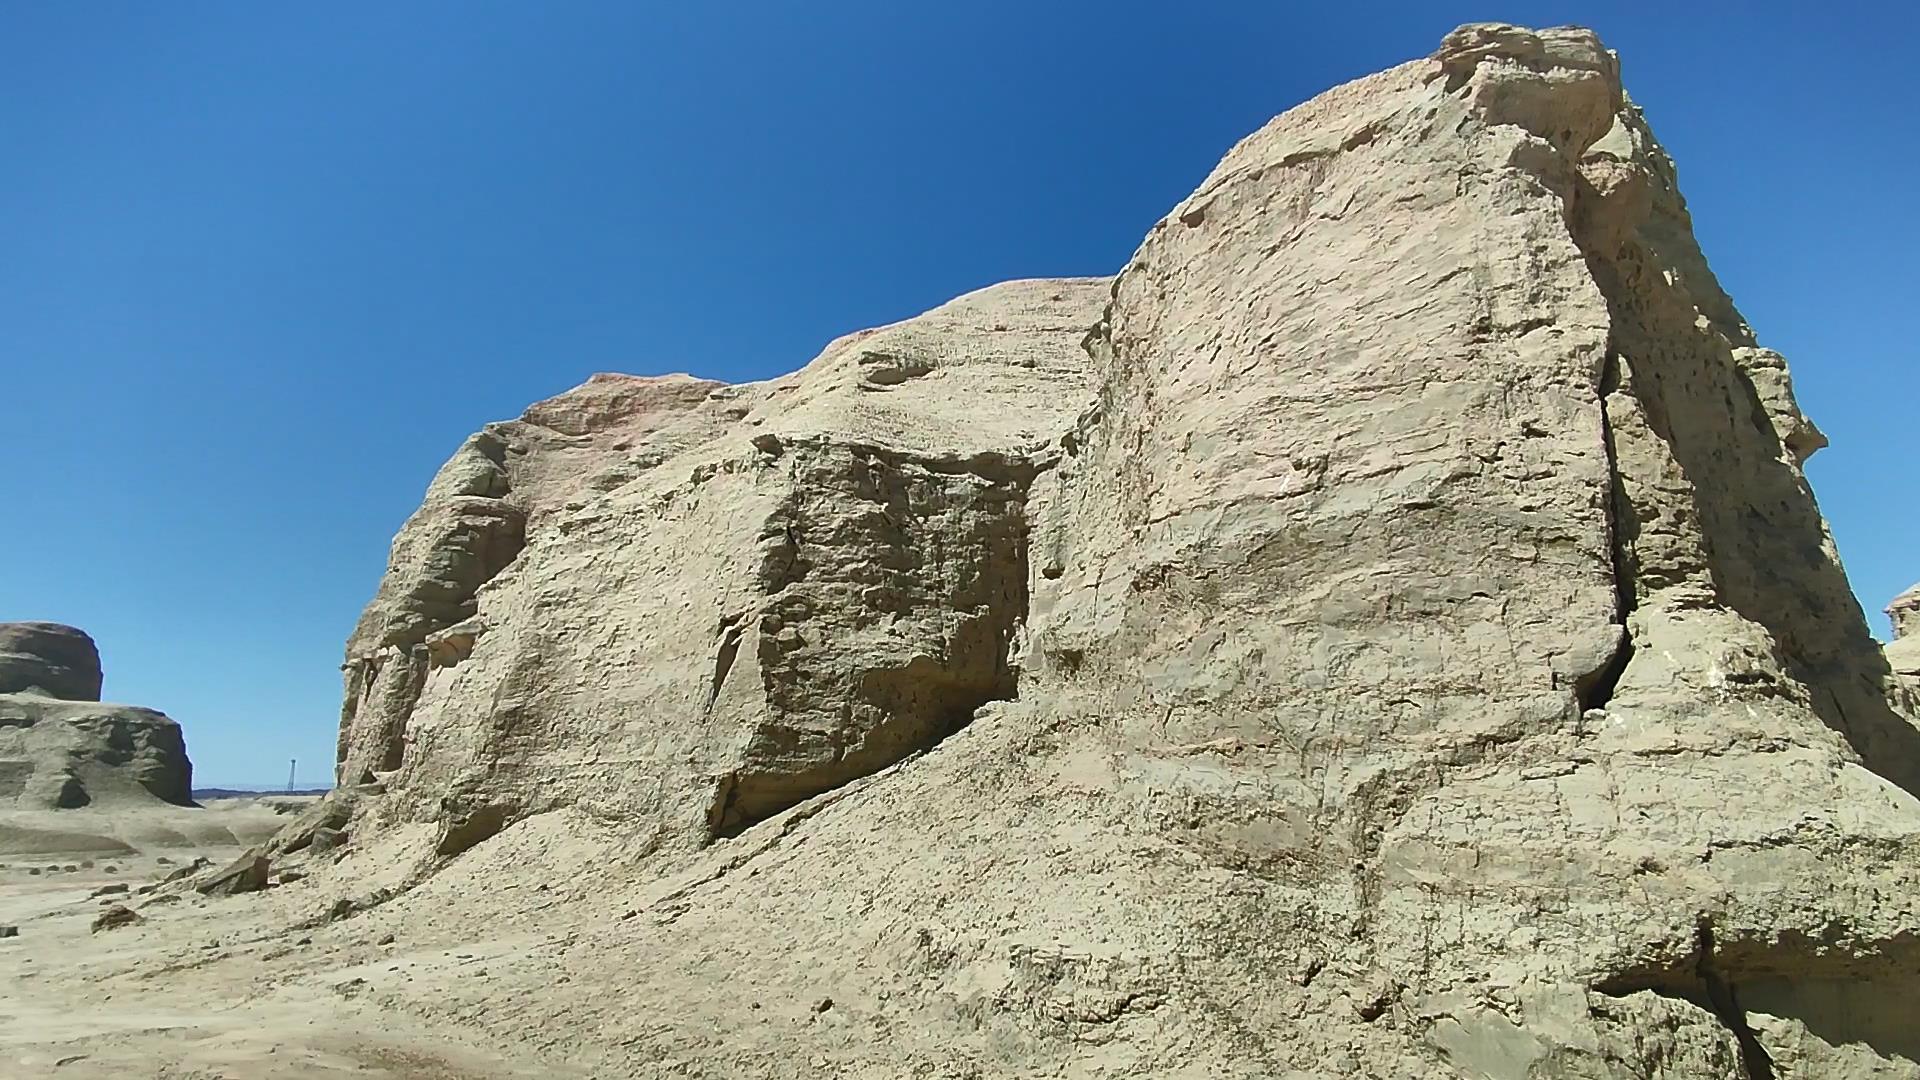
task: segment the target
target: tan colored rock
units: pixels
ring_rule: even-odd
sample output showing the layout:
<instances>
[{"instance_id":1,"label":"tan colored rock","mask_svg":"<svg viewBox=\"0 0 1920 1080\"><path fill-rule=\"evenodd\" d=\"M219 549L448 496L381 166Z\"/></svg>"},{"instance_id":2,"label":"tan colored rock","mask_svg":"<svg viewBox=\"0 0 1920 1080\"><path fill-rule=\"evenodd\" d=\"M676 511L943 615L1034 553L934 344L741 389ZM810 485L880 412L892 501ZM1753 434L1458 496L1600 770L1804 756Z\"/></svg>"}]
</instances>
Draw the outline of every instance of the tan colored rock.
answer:
<instances>
[{"instance_id":1,"label":"tan colored rock","mask_svg":"<svg viewBox=\"0 0 1920 1080\"><path fill-rule=\"evenodd\" d=\"M194 884L195 890L203 895L218 896L231 896L266 889L270 883L271 865L269 858L257 849L247 849L225 866L210 873Z\"/></svg>"},{"instance_id":2,"label":"tan colored rock","mask_svg":"<svg viewBox=\"0 0 1920 1080\"><path fill-rule=\"evenodd\" d=\"M64 809L149 804L156 800L182 806L191 804L191 767L179 725L159 711L99 701L102 679L99 655L93 640L77 628L50 623L0 623L0 809Z\"/></svg>"},{"instance_id":3,"label":"tan colored rock","mask_svg":"<svg viewBox=\"0 0 1920 1080\"><path fill-rule=\"evenodd\" d=\"M1920 989L1920 737L1880 691L1887 665L1851 595L1801 467L1825 440L1795 406L1783 359L1757 343L1697 250L1670 161L1621 87L1618 60L1587 30L1473 26L1449 34L1436 54L1329 91L1255 132L1153 230L1116 279L997 285L900 324L842 338L796 375L754 386L603 377L474 437L434 480L349 648L341 780L362 786L343 874L433 922L491 917L504 892L475 886L593 849L611 916L585 890L539 902L541 927L565 926L566 973L499 1013L479 985L441 986L430 1006L510 1040L558 1029L597 1076L698 1075L1615 1078L1920 1076L1908 1003Z\"/></svg>"},{"instance_id":4,"label":"tan colored rock","mask_svg":"<svg viewBox=\"0 0 1920 1080\"><path fill-rule=\"evenodd\" d=\"M1895 708L1901 711L1914 723L1920 724L1920 585L1915 585L1899 595L1885 608L1893 629L1894 638L1883 647L1883 654L1889 673L1889 697Z\"/></svg>"},{"instance_id":5,"label":"tan colored rock","mask_svg":"<svg viewBox=\"0 0 1920 1080\"><path fill-rule=\"evenodd\" d=\"M106 907L93 921L89 930L94 933L134 925L144 921L141 915L123 905L116 904Z\"/></svg>"},{"instance_id":6,"label":"tan colored rock","mask_svg":"<svg viewBox=\"0 0 1920 1080\"><path fill-rule=\"evenodd\" d=\"M74 627L44 622L0 623L0 694L30 694L67 700L100 701L102 674L97 647L88 635Z\"/></svg>"},{"instance_id":7,"label":"tan colored rock","mask_svg":"<svg viewBox=\"0 0 1920 1080\"><path fill-rule=\"evenodd\" d=\"M633 819L668 842L696 846L938 743L985 702L1014 694L1009 655L1028 591L1026 490L1060 452L1048 443L1088 401L1087 362L1079 344L1107 295L1105 281L1038 281L996 286L904 323L843 338L796 377L734 388L678 377L646 380L604 376L473 438L443 470L395 544L390 573L350 644L341 780L349 784L397 773L384 812L449 823L440 847L454 854L524 814L585 802ZM515 522L505 548L475 538L474 521Z\"/></svg>"}]
</instances>

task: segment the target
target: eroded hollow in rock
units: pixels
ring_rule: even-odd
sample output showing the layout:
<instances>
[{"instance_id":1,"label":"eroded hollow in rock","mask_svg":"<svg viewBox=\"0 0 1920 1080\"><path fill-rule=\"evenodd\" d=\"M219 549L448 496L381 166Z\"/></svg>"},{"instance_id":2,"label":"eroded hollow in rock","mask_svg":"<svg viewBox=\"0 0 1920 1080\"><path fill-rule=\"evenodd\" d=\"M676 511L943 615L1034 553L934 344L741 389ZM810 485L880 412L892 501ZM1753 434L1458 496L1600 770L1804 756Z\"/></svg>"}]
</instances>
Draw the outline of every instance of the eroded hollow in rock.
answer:
<instances>
[{"instance_id":1,"label":"eroded hollow in rock","mask_svg":"<svg viewBox=\"0 0 1920 1080\"><path fill-rule=\"evenodd\" d=\"M509 822L509 808L499 804L489 804L447 821L436 845L435 853L440 856L451 858L467 851L501 832Z\"/></svg>"},{"instance_id":2,"label":"eroded hollow in rock","mask_svg":"<svg viewBox=\"0 0 1920 1080\"><path fill-rule=\"evenodd\" d=\"M983 704L1017 697L1017 678L1008 658L1013 634L1028 612L1028 529L1024 502L1035 471L1029 464L995 458L926 460L865 447L831 447L808 454L806 480L779 515L794 557L781 563L811 566L807 574L782 573L764 582L772 595L751 636L768 715L757 723L740 765L717 784L708 818L710 835L728 838L781 811L934 747L967 725ZM739 622L722 625L712 695L716 700L744 642L736 642ZM850 613L844 599L851 593L860 599Z\"/></svg>"}]
</instances>

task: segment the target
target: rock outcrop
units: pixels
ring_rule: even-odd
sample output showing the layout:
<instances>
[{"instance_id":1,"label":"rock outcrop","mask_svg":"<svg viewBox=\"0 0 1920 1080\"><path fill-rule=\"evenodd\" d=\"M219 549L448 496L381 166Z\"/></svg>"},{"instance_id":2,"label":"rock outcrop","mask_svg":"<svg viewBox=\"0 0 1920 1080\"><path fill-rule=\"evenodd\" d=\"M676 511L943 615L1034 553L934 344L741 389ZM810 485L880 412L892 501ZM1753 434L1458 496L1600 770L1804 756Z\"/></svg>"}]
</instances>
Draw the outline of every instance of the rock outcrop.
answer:
<instances>
[{"instance_id":1,"label":"rock outcrop","mask_svg":"<svg viewBox=\"0 0 1920 1080\"><path fill-rule=\"evenodd\" d=\"M1889 692L1895 708L1920 725L1920 584L1916 584L1895 598L1886 609L1893 631L1893 639L1885 645L1883 650L1890 677Z\"/></svg>"},{"instance_id":2,"label":"rock outcrop","mask_svg":"<svg viewBox=\"0 0 1920 1080\"><path fill-rule=\"evenodd\" d=\"M100 701L102 676L97 648L90 637L75 627L43 622L0 623L0 694L29 694L67 700Z\"/></svg>"},{"instance_id":3,"label":"rock outcrop","mask_svg":"<svg viewBox=\"0 0 1920 1080\"><path fill-rule=\"evenodd\" d=\"M65 809L152 801L191 806L191 767L178 723L152 709L100 702L102 675L97 648L91 638L76 628L49 623L0 623L0 806L28 809Z\"/></svg>"},{"instance_id":4,"label":"rock outcrop","mask_svg":"<svg viewBox=\"0 0 1920 1080\"><path fill-rule=\"evenodd\" d=\"M343 786L390 780L385 812L446 821L445 853L454 854L522 815L579 803L634 821L666 841L693 848L929 747L965 724L981 704L1015 696L1011 649L1025 617L1029 579L1027 494L1062 451L1056 442L1091 393L1082 340L1107 297L1104 280L1015 282L968 296L912 321L843 338L800 374L768 384L735 387L689 379L604 376L471 438L435 478L424 505L396 539L387 577L349 644L339 780Z\"/></svg>"},{"instance_id":5,"label":"rock outcrop","mask_svg":"<svg viewBox=\"0 0 1920 1080\"><path fill-rule=\"evenodd\" d=\"M352 842L406 854L415 886L465 858L503 867L549 855L556 825L621 837L637 915L570 951L568 976L501 1022L502 1035L548 1023L605 1052L603 1076L671 1059L690 1075L1166 1076L1759 1077L1919 1076L1920 732L1883 695L1888 666L1852 597L1801 466L1826 440L1795 406L1783 358L1759 345L1697 250L1672 166L1592 33L1485 25L1456 30L1434 55L1326 92L1254 133L1154 229L1114 280L1021 281L976 292L910 321L841 339L794 376L752 386L604 376L471 438L433 481L348 649L340 781L358 788ZM771 1025L758 1002L804 995L832 1008ZM619 980L630 1008L597 1010L595 979Z\"/></svg>"}]
</instances>

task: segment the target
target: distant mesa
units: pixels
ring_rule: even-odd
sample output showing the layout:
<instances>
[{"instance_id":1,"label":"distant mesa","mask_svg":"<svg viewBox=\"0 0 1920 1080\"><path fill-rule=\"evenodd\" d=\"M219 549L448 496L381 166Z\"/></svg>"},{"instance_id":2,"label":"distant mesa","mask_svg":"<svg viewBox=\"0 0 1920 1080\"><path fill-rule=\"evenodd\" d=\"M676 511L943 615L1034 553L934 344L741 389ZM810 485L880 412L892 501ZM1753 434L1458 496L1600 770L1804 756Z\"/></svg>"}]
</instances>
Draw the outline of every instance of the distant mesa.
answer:
<instances>
[{"instance_id":1,"label":"distant mesa","mask_svg":"<svg viewBox=\"0 0 1920 1080\"><path fill-rule=\"evenodd\" d=\"M1892 625L1893 639L1884 646L1884 653L1890 672L1890 695L1896 706L1920 723L1920 584L1915 584L1895 598L1885 610Z\"/></svg>"},{"instance_id":2,"label":"distant mesa","mask_svg":"<svg viewBox=\"0 0 1920 1080\"><path fill-rule=\"evenodd\" d=\"M155 802L191 806L191 766L179 724L160 712L142 707L101 702L102 670L96 643L79 628L47 622L0 623L0 808L36 809L129 806Z\"/></svg>"}]
</instances>

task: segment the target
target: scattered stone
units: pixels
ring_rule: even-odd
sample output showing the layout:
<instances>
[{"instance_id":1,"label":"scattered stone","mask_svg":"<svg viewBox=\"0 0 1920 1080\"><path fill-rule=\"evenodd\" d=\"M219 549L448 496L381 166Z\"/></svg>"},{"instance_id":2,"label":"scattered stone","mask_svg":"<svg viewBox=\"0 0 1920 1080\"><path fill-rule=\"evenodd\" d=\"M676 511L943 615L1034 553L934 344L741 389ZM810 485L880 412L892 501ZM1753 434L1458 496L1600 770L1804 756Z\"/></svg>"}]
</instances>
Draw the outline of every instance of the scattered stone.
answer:
<instances>
[{"instance_id":1,"label":"scattered stone","mask_svg":"<svg viewBox=\"0 0 1920 1080\"><path fill-rule=\"evenodd\" d=\"M114 929L135 924L144 920L132 909L116 904L105 909L92 923L91 931L97 933L104 930Z\"/></svg>"},{"instance_id":2,"label":"scattered stone","mask_svg":"<svg viewBox=\"0 0 1920 1080\"><path fill-rule=\"evenodd\" d=\"M196 891L209 896L231 896L268 888L271 868L270 860L256 849L249 849L223 868L195 885Z\"/></svg>"},{"instance_id":3,"label":"scattered stone","mask_svg":"<svg viewBox=\"0 0 1920 1080\"><path fill-rule=\"evenodd\" d=\"M162 884L178 881L195 875L213 865L212 860L204 856L197 856L190 863L179 866L165 875L161 880Z\"/></svg>"},{"instance_id":4,"label":"scattered stone","mask_svg":"<svg viewBox=\"0 0 1920 1080\"><path fill-rule=\"evenodd\" d=\"M12 938L18 936L18 927L11 925L0 925L0 938Z\"/></svg>"},{"instance_id":5,"label":"scattered stone","mask_svg":"<svg viewBox=\"0 0 1920 1080\"><path fill-rule=\"evenodd\" d=\"M125 883L111 883L97 888L90 893L90 899L104 896L124 894L129 893L129 886Z\"/></svg>"}]
</instances>

